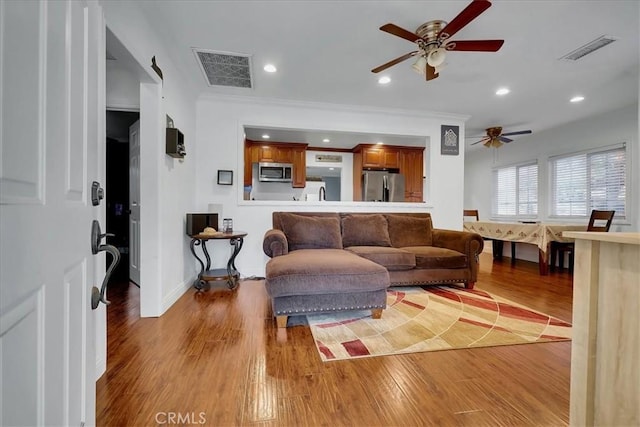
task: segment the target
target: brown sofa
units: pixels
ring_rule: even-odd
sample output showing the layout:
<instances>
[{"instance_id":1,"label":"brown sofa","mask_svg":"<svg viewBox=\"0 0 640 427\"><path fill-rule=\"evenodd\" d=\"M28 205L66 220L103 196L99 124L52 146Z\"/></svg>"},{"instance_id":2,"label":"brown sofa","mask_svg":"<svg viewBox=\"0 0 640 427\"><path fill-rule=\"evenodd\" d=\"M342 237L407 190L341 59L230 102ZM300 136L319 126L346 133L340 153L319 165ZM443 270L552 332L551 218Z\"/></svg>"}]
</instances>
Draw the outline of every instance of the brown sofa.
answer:
<instances>
[{"instance_id":1,"label":"brown sofa","mask_svg":"<svg viewBox=\"0 0 640 427\"><path fill-rule=\"evenodd\" d=\"M478 256L483 248L483 238L475 233L447 230L433 229L430 213L345 213L273 212L273 229L266 231L263 241L263 250L271 259L267 262L265 283L279 327L285 327L288 315L338 311L371 309L374 318L379 317L386 306L386 287L399 286L462 283L469 289L473 288L477 278Z\"/></svg>"}]
</instances>

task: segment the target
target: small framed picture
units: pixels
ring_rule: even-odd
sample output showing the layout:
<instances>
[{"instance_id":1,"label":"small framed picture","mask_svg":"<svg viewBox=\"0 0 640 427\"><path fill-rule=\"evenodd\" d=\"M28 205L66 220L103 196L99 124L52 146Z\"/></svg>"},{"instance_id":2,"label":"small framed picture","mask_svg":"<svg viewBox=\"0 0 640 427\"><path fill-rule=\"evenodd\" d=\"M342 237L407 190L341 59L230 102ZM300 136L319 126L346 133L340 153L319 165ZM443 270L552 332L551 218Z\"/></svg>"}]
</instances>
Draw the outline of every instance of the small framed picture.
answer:
<instances>
[{"instance_id":1,"label":"small framed picture","mask_svg":"<svg viewBox=\"0 0 640 427\"><path fill-rule=\"evenodd\" d=\"M233 171L231 170L218 170L217 180L217 184L220 185L232 185L233 183Z\"/></svg>"}]
</instances>

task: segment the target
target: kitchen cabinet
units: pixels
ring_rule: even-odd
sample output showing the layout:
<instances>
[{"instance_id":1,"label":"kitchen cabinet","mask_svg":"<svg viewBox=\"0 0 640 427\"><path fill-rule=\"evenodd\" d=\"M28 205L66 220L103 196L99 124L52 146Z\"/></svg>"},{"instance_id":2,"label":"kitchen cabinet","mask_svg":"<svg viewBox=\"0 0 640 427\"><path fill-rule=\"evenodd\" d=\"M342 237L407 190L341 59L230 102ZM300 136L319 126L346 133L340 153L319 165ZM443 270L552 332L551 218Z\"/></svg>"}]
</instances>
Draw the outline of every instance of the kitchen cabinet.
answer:
<instances>
[{"instance_id":1,"label":"kitchen cabinet","mask_svg":"<svg viewBox=\"0 0 640 427\"><path fill-rule=\"evenodd\" d=\"M293 150L287 147L276 146L268 145L261 145L257 147L258 153L258 162L286 163L292 163Z\"/></svg>"},{"instance_id":2,"label":"kitchen cabinet","mask_svg":"<svg viewBox=\"0 0 640 427\"><path fill-rule=\"evenodd\" d=\"M266 143L257 141L245 140L244 163L244 185L248 186L252 185L252 167L253 163L267 162L270 163L287 163L293 165L292 188L304 188L306 180L306 152L307 144L274 142Z\"/></svg>"},{"instance_id":3,"label":"kitchen cabinet","mask_svg":"<svg viewBox=\"0 0 640 427\"><path fill-rule=\"evenodd\" d=\"M354 179L353 186L353 197L354 201L362 201L362 171L368 168L381 169L395 169L405 176L405 202L423 202L423 155L424 147L392 146L383 146L364 144L360 144L354 148L353 174Z\"/></svg>"},{"instance_id":4,"label":"kitchen cabinet","mask_svg":"<svg viewBox=\"0 0 640 427\"><path fill-rule=\"evenodd\" d=\"M424 165L423 148L418 149L406 149L401 152L401 164L400 171L405 177L405 202L423 202L423 187L424 183L423 172Z\"/></svg>"},{"instance_id":5,"label":"kitchen cabinet","mask_svg":"<svg viewBox=\"0 0 640 427\"><path fill-rule=\"evenodd\" d=\"M296 148L292 150L291 149L293 166L292 181L292 188L304 188L306 184L306 148Z\"/></svg>"},{"instance_id":6,"label":"kitchen cabinet","mask_svg":"<svg viewBox=\"0 0 640 427\"><path fill-rule=\"evenodd\" d=\"M361 148L362 158L362 167L365 168L369 167L382 168L400 168L400 153L396 148L382 147L377 147Z\"/></svg>"},{"instance_id":7,"label":"kitchen cabinet","mask_svg":"<svg viewBox=\"0 0 640 427\"><path fill-rule=\"evenodd\" d=\"M244 158L244 186L252 186L252 162L253 164L252 155L252 151L251 146L245 139Z\"/></svg>"}]
</instances>

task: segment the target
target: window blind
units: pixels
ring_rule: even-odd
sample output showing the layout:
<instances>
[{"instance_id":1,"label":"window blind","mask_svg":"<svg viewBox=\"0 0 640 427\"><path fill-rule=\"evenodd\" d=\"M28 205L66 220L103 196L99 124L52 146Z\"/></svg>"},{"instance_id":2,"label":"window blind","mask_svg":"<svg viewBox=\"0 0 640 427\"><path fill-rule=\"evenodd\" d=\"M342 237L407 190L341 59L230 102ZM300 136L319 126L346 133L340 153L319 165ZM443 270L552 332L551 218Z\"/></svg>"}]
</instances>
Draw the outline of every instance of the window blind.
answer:
<instances>
[{"instance_id":1,"label":"window blind","mask_svg":"<svg viewBox=\"0 0 640 427\"><path fill-rule=\"evenodd\" d=\"M536 217L538 210L538 164L530 164L494 169L493 174L493 187L494 193L492 207L492 216L523 217Z\"/></svg>"},{"instance_id":2,"label":"window blind","mask_svg":"<svg viewBox=\"0 0 640 427\"><path fill-rule=\"evenodd\" d=\"M552 189L551 214L555 216L578 217L588 217L593 209L602 210L616 210L616 218L624 218L626 214L626 151L625 146L618 148L553 158L550 161L552 178L551 183Z\"/></svg>"}]
</instances>

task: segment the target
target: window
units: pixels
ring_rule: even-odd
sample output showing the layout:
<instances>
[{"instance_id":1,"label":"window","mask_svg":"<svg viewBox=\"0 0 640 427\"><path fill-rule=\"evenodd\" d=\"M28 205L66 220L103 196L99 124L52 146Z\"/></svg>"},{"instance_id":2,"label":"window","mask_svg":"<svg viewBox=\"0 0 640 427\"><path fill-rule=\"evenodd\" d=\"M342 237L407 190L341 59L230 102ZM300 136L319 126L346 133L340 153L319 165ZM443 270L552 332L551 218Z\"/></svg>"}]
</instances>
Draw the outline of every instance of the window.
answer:
<instances>
[{"instance_id":1,"label":"window","mask_svg":"<svg viewBox=\"0 0 640 427\"><path fill-rule=\"evenodd\" d=\"M493 172L493 185L494 193L492 211L492 216L497 216L520 217L527 218L536 217L538 212L538 166L536 162L531 164L527 164L496 169Z\"/></svg>"},{"instance_id":2,"label":"window","mask_svg":"<svg viewBox=\"0 0 640 427\"><path fill-rule=\"evenodd\" d=\"M615 218L624 218L626 214L626 150L624 145L619 147L571 155L555 157L550 159L551 178L551 215L565 217L588 217L593 209L604 210L616 210Z\"/></svg>"}]
</instances>

